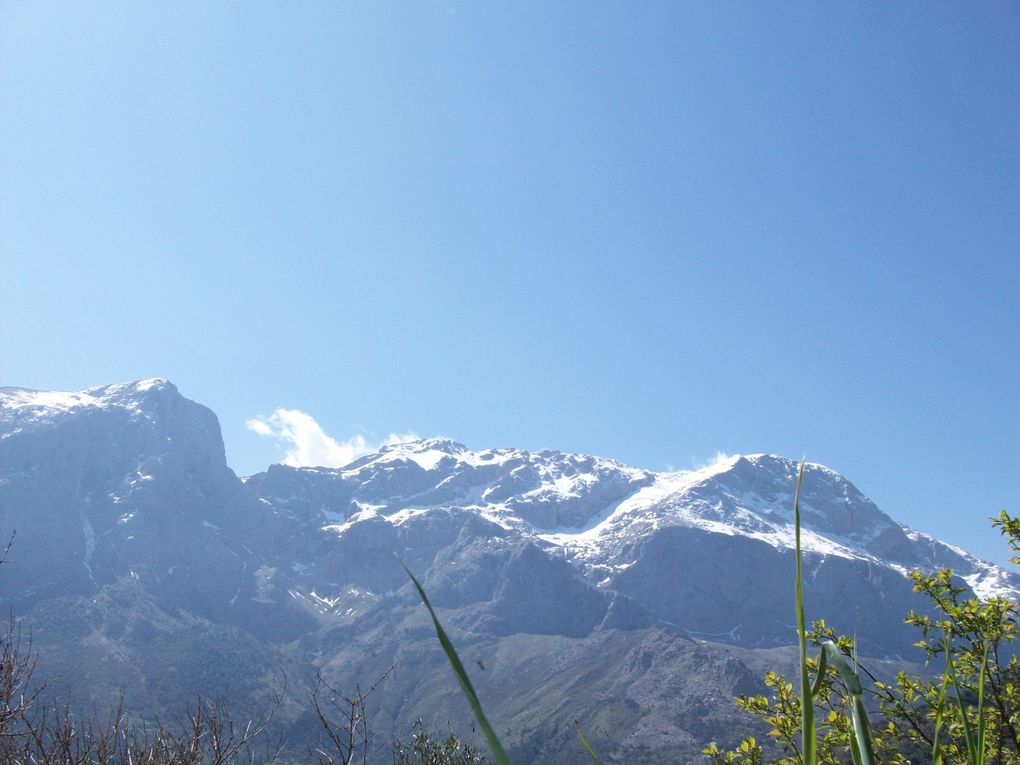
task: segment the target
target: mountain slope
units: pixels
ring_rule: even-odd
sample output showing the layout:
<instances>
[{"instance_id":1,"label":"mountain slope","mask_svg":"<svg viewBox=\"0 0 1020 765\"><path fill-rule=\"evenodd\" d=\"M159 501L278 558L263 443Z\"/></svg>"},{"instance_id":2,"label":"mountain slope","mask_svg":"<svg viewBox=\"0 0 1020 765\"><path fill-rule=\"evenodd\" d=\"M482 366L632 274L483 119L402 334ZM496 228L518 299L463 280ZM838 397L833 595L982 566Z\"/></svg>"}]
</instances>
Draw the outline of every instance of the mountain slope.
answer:
<instances>
[{"instance_id":1,"label":"mountain slope","mask_svg":"<svg viewBox=\"0 0 1020 765\"><path fill-rule=\"evenodd\" d=\"M386 554L415 554L453 543L465 523L482 524L490 538L526 540L549 555L569 562L595 589L612 597L628 596L662 621L700 636L748 645L789 643L793 621L786 618L793 545L793 492L798 464L772 455L735 456L699 471L658 473L626 467L612 460L559 453L499 449L474 452L455 442L431 439L392 446L341 469L274 467L245 481L245 487L290 530L285 536L297 541L316 534L319 546L313 560L301 558L301 545L279 552L279 565L296 571L295 585L330 601L337 595L330 583L357 575L350 571L338 577L335 559L350 560L352 548L368 553L383 568ZM802 501L809 604L824 598L832 612L853 615L843 628L858 633L868 649L884 655L907 652L914 638L901 622L902 615L917 604L906 573L951 566L981 595L1017 596L1018 577L893 521L844 478L822 465L807 464ZM374 591L401 586L399 570L387 579L360 582ZM494 568L476 565L465 570L470 581ZM460 545L456 559L470 558L472 546ZM433 566L434 559L415 559L424 570Z\"/></svg>"},{"instance_id":2,"label":"mountain slope","mask_svg":"<svg viewBox=\"0 0 1020 765\"><path fill-rule=\"evenodd\" d=\"M242 481L227 466L215 414L181 395L169 381L151 379L68 394L0 388L0 535L18 537L0 582L0 596L34 626L43 661L81 701L113 699L122 686L140 714L173 713L192 693L231 690L244 710L256 710L270 694L275 667L287 675L292 699L303 698L319 670L341 688L367 683L397 660L374 719L398 731L425 710L471 725L398 558L419 575L466 656L487 666L479 681L523 761L574 761L568 720L582 717L605 752L632 757L650 740L654 757L693 751L735 719L728 698L756 687L745 663L749 650L791 643L792 499L797 463L770 454L733 457L698 471L659 474L600 457L509 449L472 450L443 438L396 444L339 469L275 466ZM809 612L857 634L866 653L906 656L915 637L901 622L906 610L921 607L905 575L911 570L951 566L979 593L1018 596L1020 578L895 522L836 472L810 463L805 469L803 504ZM311 736L312 722L290 702L282 718L295 737Z\"/></svg>"}]
</instances>

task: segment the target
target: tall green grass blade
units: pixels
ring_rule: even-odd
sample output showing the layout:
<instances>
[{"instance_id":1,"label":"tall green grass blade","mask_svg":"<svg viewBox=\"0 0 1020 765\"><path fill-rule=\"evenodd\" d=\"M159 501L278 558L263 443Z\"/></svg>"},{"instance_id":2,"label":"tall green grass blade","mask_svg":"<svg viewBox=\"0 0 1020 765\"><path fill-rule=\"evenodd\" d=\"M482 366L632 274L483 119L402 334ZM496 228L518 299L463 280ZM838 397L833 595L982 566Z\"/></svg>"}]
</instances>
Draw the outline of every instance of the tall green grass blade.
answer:
<instances>
[{"instance_id":1,"label":"tall green grass blade","mask_svg":"<svg viewBox=\"0 0 1020 765\"><path fill-rule=\"evenodd\" d=\"M814 709L812 687L807 664L806 627L803 597L803 580L801 538L801 524L799 502L804 472L804 461L799 467L794 500L794 511L796 566L795 600L798 636L800 653L802 757L803 765L817 765Z\"/></svg>"},{"instance_id":2,"label":"tall green grass blade","mask_svg":"<svg viewBox=\"0 0 1020 765\"><path fill-rule=\"evenodd\" d=\"M860 681L859 676L851 667L849 663L836 644L832 641L824 641L822 646L829 657L829 661L839 674L840 678L847 690L852 695L863 695L863 687Z\"/></svg>"},{"instance_id":3,"label":"tall green grass blade","mask_svg":"<svg viewBox=\"0 0 1020 765\"><path fill-rule=\"evenodd\" d=\"M824 648L819 652L818 665L815 678L811 688L811 694L812 698L816 697L820 691L826 675L827 667L827 652Z\"/></svg>"},{"instance_id":4,"label":"tall green grass blade","mask_svg":"<svg viewBox=\"0 0 1020 765\"><path fill-rule=\"evenodd\" d=\"M950 644L948 635L944 635L944 642L946 657L946 668L942 675L942 681L936 708L936 716L934 728L932 752L932 765L943 765L943 755L940 737L944 719L944 711L950 679Z\"/></svg>"},{"instance_id":5,"label":"tall green grass blade","mask_svg":"<svg viewBox=\"0 0 1020 765\"><path fill-rule=\"evenodd\" d=\"M977 710L978 719L977 750L977 760L976 765L984 765L986 757L986 717L984 711L984 697L985 679L988 657L988 646L987 642L983 647L982 661L979 670Z\"/></svg>"},{"instance_id":6,"label":"tall green grass blade","mask_svg":"<svg viewBox=\"0 0 1020 765\"><path fill-rule=\"evenodd\" d=\"M857 742L856 736L851 736L849 739L851 757L853 765L863 765L860 747Z\"/></svg>"},{"instance_id":7,"label":"tall green grass blade","mask_svg":"<svg viewBox=\"0 0 1020 765\"><path fill-rule=\"evenodd\" d=\"M875 758L869 720L864 705L862 695L851 695L851 710L856 742L858 746L861 765L875 765Z\"/></svg>"},{"instance_id":8,"label":"tall green grass blade","mask_svg":"<svg viewBox=\"0 0 1020 765\"><path fill-rule=\"evenodd\" d=\"M593 761L597 765L601 765L600 761L584 735L584 734L576 718L573 722L577 733L583 746Z\"/></svg>"},{"instance_id":9,"label":"tall green grass blade","mask_svg":"<svg viewBox=\"0 0 1020 765\"><path fill-rule=\"evenodd\" d=\"M485 736L490 749L498 765L512 765L510 760L496 734L489 723L476 693L465 669L445 631L439 621L422 586L406 566L400 563L412 581L431 617L437 636L464 693Z\"/></svg>"},{"instance_id":10,"label":"tall green grass blade","mask_svg":"<svg viewBox=\"0 0 1020 765\"><path fill-rule=\"evenodd\" d=\"M828 655L829 661L838 673L850 696L848 702L854 729L854 736L851 740L851 752L856 765L875 765L874 749L869 720L863 702L863 688L859 675L851 666L836 644L831 641L825 641L822 646L824 651Z\"/></svg>"},{"instance_id":11,"label":"tall green grass blade","mask_svg":"<svg viewBox=\"0 0 1020 765\"><path fill-rule=\"evenodd\" d=\"M963 701L958 681L958 677L952 657L951 652L947 656L947 665L952 683L955 691L957 705L963 722L965 739L968 755L968 760L971 765L978 765L979 755L973 729L969 719L965 705Z\"/></svg>"}]
</instances>

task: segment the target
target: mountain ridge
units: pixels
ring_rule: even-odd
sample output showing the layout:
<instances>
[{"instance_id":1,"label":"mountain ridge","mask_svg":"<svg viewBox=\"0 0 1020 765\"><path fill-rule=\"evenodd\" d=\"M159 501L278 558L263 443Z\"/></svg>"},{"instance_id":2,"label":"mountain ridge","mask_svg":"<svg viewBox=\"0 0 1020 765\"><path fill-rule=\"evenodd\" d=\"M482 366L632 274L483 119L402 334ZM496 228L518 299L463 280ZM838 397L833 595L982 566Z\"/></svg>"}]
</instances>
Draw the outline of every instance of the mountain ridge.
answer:
<instances>
[{"instance_id":1,"label":"mountain ridge","mask_svg":"<svg viewBox=\"0 0 1020 765\"><path fill-rule=\"evenodd\" d=\"M455 440L430 438L390 445L340 468L273 466L269 470L299 470L323 480L355 481L360 470L385 464L413 462L427 473L445 465L448 470L434 488L449 487L459 475L449 470L450 462L469 468L510 463L525 468L533 457L544 458L546 471L537 487L518 480L514 504L518 511L528 498L563 506L580 496L591 472L562 477L563 466L585 465L590 469L628 480L634 491L577 525L558 528L527 522L534 512L522 518L489 494L504 487L477 480L468 484L478 496L416 493L411 497L400 496L388 506L405 512L387 512L385 516L398 524L409 516L406 507L418 503L421 511L457 501L510 530L525 529L536 537L584 556L585 544L615 521L625 521L632 510L645 508L656 500L668 501L672 495L696 492L706 483L718 481L722 475L730 479L742 472L767 470L780 475L766 491L768 506L752 510L735 501L722 512L703 501L701 515L679 514L674 518L678 526L687 523L720 533L732 533L735 527L748 536L765 540L779 548L793 548L792 485L800 463L772 454L733 455L701 469L661 472L628 466L614 459L546 450L539 452L508 448L473 451ZM960 549L894 521L837 472L818 463L804 462L805 473L816 481L823 479L848 498L847 520L841 528L833 513L814 509L810 490L801 498L805 529L802 544L806 552L895 563L904 568L931 568L963 563L980 569L968 583L984 598L995 594L1016 596L1018 591L998 577L999 568ZM377 512L371 503L364 503L348 519L331 527L338 531ZM254 486L262 482L265 472L246 477L246 484ZM830 526L819 533L819 520ZM729 500L741 500L730 493Z\"/></svg>"},{"instance_id":2,"label":"mountain ridge","mask_svg":"<svg viewBox=\"0 0 1020 765\"><path fill-rule=\"evenodd\" d=\"M425 703L449 710L450 678L398 558L418 574L459 647L495 669L480 682L503 678L493 709L534 762L548 761L559 744L542 743L535 751L527 736L552 736L542 719L520 713L520 703L545 688L549 714L566 706L600 720L597 701L612 698L614 724L667 725L661 753L692 752L717 723L723 731L733 718L727 699L755 686L746 664L759 651L794 642L789 591L793 567L792 502L798 463L772 454L733 456L699 470L657 473L598 456L504 448L476 450L446 438L390 444L341 468L274 466L241 480L227 465L217 416L160 377L68 394L0 388L0 535L18 534L13 563L0 575L0 597L33 622L48 666L80 680L78 691L111 696L119 685L137 694L141 711L171 713L184 693L210 693L210 681L242 689L255 705L274 666L284 667L298 696L321 671L342 687L402 660L418 668L392 682L404 695L386 703L382 719L406 727ZM876 656L908 656L916 636L901 621L907 610L922 608L906 573L951 564L976 592L1017 598L1020 577L895 522L835 470L808 462L802 495L807 611L859 636L862 652ZM611 726L592 725L605 751L628 755ZM596 656L607 650L600 674L586 673L562 656ZM289 718L293 735L305 735L309 720ZM201 664L202 653L218 656L216 668ZM699 663L719 669L718 674L696 672Z\"/></svg>"}]
</instances>

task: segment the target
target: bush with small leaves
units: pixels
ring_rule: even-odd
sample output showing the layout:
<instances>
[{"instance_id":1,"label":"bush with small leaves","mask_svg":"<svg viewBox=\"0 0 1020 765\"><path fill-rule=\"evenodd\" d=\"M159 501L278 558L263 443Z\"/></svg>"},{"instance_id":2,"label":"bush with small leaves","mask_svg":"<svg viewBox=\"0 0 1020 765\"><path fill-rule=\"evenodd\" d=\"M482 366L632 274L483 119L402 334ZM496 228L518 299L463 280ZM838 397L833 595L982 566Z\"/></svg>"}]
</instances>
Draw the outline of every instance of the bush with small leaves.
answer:
<instances>
[{"instance_id":1,"label":"bush with small leaves","mask_svg":"<svg viewBox=\"0 0 1020 765\"><path fill-rule=\"evenodd\" d=\"M929 661L945 666L934 678L900 672L889 682L882 681L861 664L856 664L858 672L870 681L865 691L870 707L879 713L871 730L876 759L892 765L921 762L969 765L1020 765L1020 666L1010 645L1016 638L1018 604L1003 598L978 599L948 568L932 573L913 572L913 589L927 597L934 615L909 612L904 620L922 632L918 643ZM766 748L748 736L732 751L711 744L703 753L716 765L805 765L801 750L801 698L783 675L769 672L764 679L770 694L738 697L738 705L767 724L772 746ZM834 667L824 667L813 697L818 742L814 763L840 765L853 758L853 725L846 702L847 689ZM819 620L806 637L818 646L831 639L845 657L854 657L853 639L835 632ZM1020 520L1003 511L992 521L1005 537L1011 552L1020 553ZM810 673L818 672L818 660L806 659ZM1010 558L1010 563L1020 563L1020 554Z\"/></svg>"},{"instance_id":2,"label":"bush with small leaves","mask_svg":"<svg viewBox=\"0 0 1020 765\"><path fill-rule=\"evenodd\" d=\"M398 740L394 746L394 765L472 765L487 762L481 753L473 747L465 743L452 733L441 739L435 736L427 729L422 720L418 719L414 723L410 741L406 743Z\"/></svg>"}]
</instances>

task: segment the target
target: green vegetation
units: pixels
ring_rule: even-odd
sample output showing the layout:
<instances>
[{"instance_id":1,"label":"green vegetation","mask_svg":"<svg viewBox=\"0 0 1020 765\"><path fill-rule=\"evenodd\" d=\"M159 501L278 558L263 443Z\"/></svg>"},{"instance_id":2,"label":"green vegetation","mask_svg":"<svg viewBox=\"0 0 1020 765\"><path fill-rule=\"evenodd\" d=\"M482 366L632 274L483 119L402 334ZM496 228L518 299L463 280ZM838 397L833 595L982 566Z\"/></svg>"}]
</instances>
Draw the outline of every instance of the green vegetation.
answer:
<instances>
[{"instance_id":1,"label":"green vegetation","mask_svg":"<svg viewBox=\"0 0 1020 765\"><path fill-rule=\"evenodd\" d=\"M46 685L35 678L37 658L29 637L23 638L19 625L12 619L6 631L0 632L0 762L4 765L237 765L349 765L369 763L372 738L368 728L366 700L388 675L388 670L366 691L356 688L352 697L342 693L321 678L309 698L310 710L320 729L319 741L302 749L286 749L272 728L275 716L285 697L285 689L277 690L274 701L259 717L235 716L225 701L197 699L179 719L170 723L138 720L125 713L123 699L110 714L83 718L73 713L68 705L58 706L46 697ZM392 751L393 765L469 765L485 761L478 751L451 734L441 739L433 736L419 719L414 725L410 742L394 741ZM181 656L192 661L201 654L207 663L215 664L219 657L216 652L192 655L183 646ZM0 550L0 566L4 565L10 544ZM378 750L370 761L379 762ZM149 639L159 637L154 629Z\"/></svg>"},{"instance_id":2,"label":"green vegetation","mask_svg":"<svg viewBox=\"0 0 1020 765\"><path fill-rule=\"evenodd\" d=\"M585 736L581 727L577 720L574 720L574 725L581 743L588 754L596 765L601 765L601 762Z\"/></svg>"},{"instance_id":3,"label":"green vegetation","mask_svg":"<svg viewBox=\"0 0 1020 765\"><path fill-rule=\"evenodd\" d=\"M947 569L930 574L913 572L914 590L926 596L931 613L909 612L905 620L922 632L918 643L929 663L941 660L945 665L939 674L927 677L902 671L886 683L857 661L853 638L838 635L822 621L816 621L810 631L805 628L803 604L799 498L802 469L795 498L797 580L795 594L800 655L800 688L797 694L784 675L769 671L764 679L770 695L739 696L738 705L767 724L770 742L763 743L748 735L731 751L712 744L703 751L715 765L836 765L850 760L856 765L871 765L876 762L904 765L909 762L930 762L934 765L1017 765L1020 761L1020 667L1008 644L1015 640L1017 604L1001 598L978 599ZM1020 520L1002 512L993 522L1005 536L1012 552L1020 552ZM819 646L818 659L808 657L808 644ZM876 715L876 724L869 721L868 710ZM866 689L860 678L863 674L869 682ZM1020 555L1010 560L1020 564Z\"/></svg>"},{"instance_id":4,"label":"green vegetation","mask_svg":"<svg viewBox=\"0 0 1020 765\"><path fill-rule=\"evenodd\" d=\"M713 765L854 765L929 763L933 765L1020 765L1020 665L1011 646L1016 637L1017 604L996 596L982 602L949 569L911 575L915 591L927 597L928 610L906 614L905 621L917 628L928 664L942 662L942 671L924 675L902 671L887 681L858 661L853 638L838 634L821 619L808 628L804 609L800 506L803 465L798 476L794 502L796 561L795 603L799 651L799 689L776 671L764 675L768 694L738 696L737 705L767 726L767 741L746 735L733 750L712 744L702 751ZM320 765L349 765L367 762L369 742L365 701L379 683L348 698L321 680L310 701L324 734L323 745L297 757L265 738L276 708L253 721L236 725L224 703L199 700L177 726L134 724L120 710L103 720L79 721L67 711L41 705L39 685L33 685L34 655L13 624L0 639L0 762L16 765L136 765L224 765L235 762L314 762ZM480 752L452 734L437 738L418 719L408 742L394 742L393 765L468 765L487 761ZM497 765L510 765L509 757L487 718L467 672L418 580L407 571L430 617L441 646L476 717ZM1020 520L1002 512L993 520L1015 555L1009 561L1020 564ZM597 765L601 761L574 720L580 745Z\"/></svg>"},{"instance_id":5,"label":"green vegetation","mask_svg":"<svg viewBox=\"0 0 1020 765\"><path fill-rule=\"evenodd\" d=\"M441 739L434 736L428 731L421 719L414 723L410 743L396 742L394 749L394 765L473 765L477 763L484 763L485 759L478 750L462 741L452 733Z\"/></svg>"},{"instance_id":6,"label":"green vegetation","mask_svg":"<svg viewBox=\"0 0 1020 765\"><path fill-rule=\"evenodd\" d=\"M913 573L914 590L927 596L934 615L909 612L905 621L919 628L924 637L915 644L924 650L929 662L943 656L946 666L935 679L900 671L891 683L884 682L859 663L853 638L837 634L820 619L808 631L804 612L800 501L804 464L798 472L794 504L796 561L795 602L799 649L800 693L780 673L768 672L764 681L771 695L739 696L737 705L769 725L770 746L747 735L734 750L723 750L713 743L702 751L716 765L842 765L848 758L856 765L931 763L935 765L1020 765L1020 666L1015 655L1007 655L1006 645L1015 639L1017 605L1002 598L967 597L969 589L954 580L952 569ZM487 719L465 669L418 581L407 571L429 612L438 638L499 764L510 763ZM1012 552L1020 553L1020 520L1003 512L992 522L1004 534ZM575 720L580 743L597 765L600 761ZM878 712L880 723L875 726L869 718L868 708ZM818 658L808 656L809 643L819 647ZM863 673L870 682L867 690L860 677ZM1019 553L1009 562L1020 563Z\"/></svg>"},{"instance_id":7,"label":"green vegetation","mask_svg":"<svg viewBox=\"0 0 1020 765\"><path fill-rule=\"evenodd\" d=\"M463 692L468 701L477 720L484 733L491 752L498 765L511 765L510 760L499 739L489 722L483 710L480 700L460 659L445 631L441 625L424 590L418 581L405 566L404 570L411 579L429 613L438 638L456 676Z\"/></svg>"}]
</instances>

